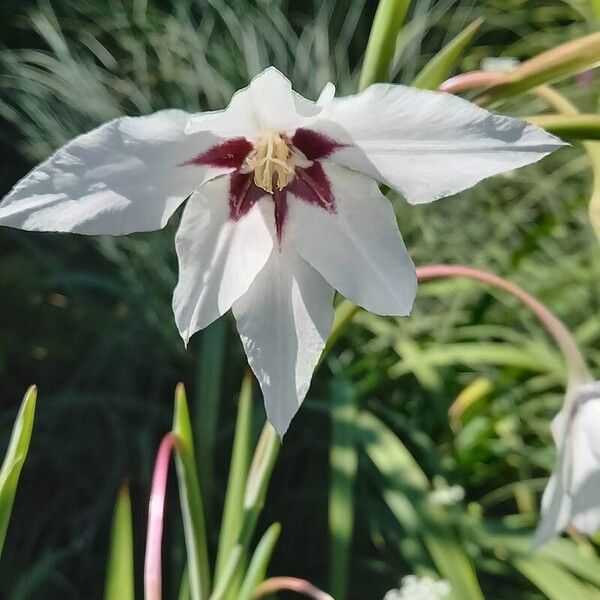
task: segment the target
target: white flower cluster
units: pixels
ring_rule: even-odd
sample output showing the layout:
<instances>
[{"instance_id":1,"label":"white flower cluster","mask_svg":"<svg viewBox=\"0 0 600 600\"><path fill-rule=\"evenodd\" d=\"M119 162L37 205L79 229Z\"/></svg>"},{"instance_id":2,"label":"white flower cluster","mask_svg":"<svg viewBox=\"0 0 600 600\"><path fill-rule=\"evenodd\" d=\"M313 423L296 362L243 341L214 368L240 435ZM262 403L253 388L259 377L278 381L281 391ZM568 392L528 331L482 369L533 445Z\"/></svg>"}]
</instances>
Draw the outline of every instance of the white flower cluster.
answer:
<instances>
[{"instance_id":1,"label":"white flower cluster","mask_svg":"<svg viewBox=\"0 0 600 600\"><path fill-rule=\"evenodd\" d=\"M414 575L409 575L402 578L400 588L388 591L383 600L449 600L451 596L452 588L449 582L445 580L435 580L429 576L421 577Z\"/></svg>"},{"instance_id":2,"label":"white flower cluster","mask_svg":"<svg viewBox=\"0 0 600 600\"><path fill-rule=\"evenodd\" d=\"M459 485L446 486L434 490L428 494L428 498L429 502L436 505L449 506L460 503L464 499L465 493L464 488Z\"/></svg>"}]
</instances>

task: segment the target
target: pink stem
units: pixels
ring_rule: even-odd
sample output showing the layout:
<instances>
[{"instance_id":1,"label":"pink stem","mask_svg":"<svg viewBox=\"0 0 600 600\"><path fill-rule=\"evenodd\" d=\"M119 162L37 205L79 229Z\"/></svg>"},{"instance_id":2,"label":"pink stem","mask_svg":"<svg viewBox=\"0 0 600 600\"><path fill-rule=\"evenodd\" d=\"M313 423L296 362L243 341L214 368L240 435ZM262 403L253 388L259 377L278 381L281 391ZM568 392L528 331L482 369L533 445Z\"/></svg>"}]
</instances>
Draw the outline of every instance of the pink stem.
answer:
<instances>
[{"instance_id":1,"label":"pink stem","mask_svg":"<svg viewBox=\"0 0 600 600\"><path fill-rule=\"evenodd\" d=\"M296 592L310 597L316 600L334 600L330 595L316 587L306 580L292 577L273 577L262 582L256 589L253 596L253 600L257 600L271 594L285 590Z\"/></svg>"},{"instance_id":2,"label":"pink stem","mask_svg":"<svg viewBox=\"0 0 600 600\"><path fill-rule=\"evenodd\" d=\"M149 505L147 534L144 571L144 578L145 600L161 600L162 592L162 573L161 554L164 508L170 456L176 442L176 436L172 433L168 433L163 437L157 454L153 476Z\"/></svg>"},{"instance_id":3,"label":"pink stem","mask_svg":"<svg viewBox=\"0 0 600 600\"><path fill-rule=\"evenodd\" d=\"M461 74L444 81L439 87L439 91L455 94L464 91L476 88L486 87L496 82L503 74L499 73L483 71L473 71Z\"/></svg>"},{"instance_id":4,"label":"pink stem","mask_svg":"<svg viewBox=\"0 0 600 600\"><path fill-rule=\"evenodd\" d=\"M416 269L419 281L452 277L463 277L483 282L509 293L518 299L530 309L537 317L556 342L560 349L566 361L568 372L568 379L570 383L591 381L592 378L585 360L576 342L567 327L545 307L542 303L513 283L489 272L460 265L428 265Z\"/></svg>"}]
</instances>

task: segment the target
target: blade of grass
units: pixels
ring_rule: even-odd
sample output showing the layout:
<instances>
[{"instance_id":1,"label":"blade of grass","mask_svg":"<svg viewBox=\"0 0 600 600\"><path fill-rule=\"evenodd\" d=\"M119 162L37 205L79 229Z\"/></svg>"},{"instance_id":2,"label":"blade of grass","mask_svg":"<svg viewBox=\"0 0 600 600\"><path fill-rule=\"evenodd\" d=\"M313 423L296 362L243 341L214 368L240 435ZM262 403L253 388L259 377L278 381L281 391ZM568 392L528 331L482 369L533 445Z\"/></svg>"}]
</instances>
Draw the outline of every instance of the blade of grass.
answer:
<instances>
[{"instance_id":1,"label":"blade of grass","mask_svg":"<svg viewBox=\"0 0 600 600\"><path fill-rule=\"evenodd\" d=\"M185 538L186 544L190 590L192 600L206 600L210 594L211 581L204 514L202 499L195 460L192 432L185 390L182 384L178 384L175 395L175 406L173 428L173 432L176 436L175 451L175 458Z\"/></svg>"},{"instance_id":2,"label":"blade of grass","mask_svg":"<svg viewBox=\"0 0 600 600\"><path fill-rule=\"evenodd\" d=\"M464 51L471 42L482 23L485 20L481 17L475 20L453 39L432 58L415 77L412 83L414 87L430 90L435 90L448 78L460 59Z\"/></svg>"},{"instance_id":3,"label":"blade of grass","mask_svg":"<svg viewBox=\"0 0 600 600\"><path fill-rule=\"evenodd\" d=\"M219 579L224 569L231 551L238 541L242 528L244 511L243 506L244 493L249 469L252 426L252 376L248 370L244 376L239 399L233 447L219 540L215 572L215 579Z\"/></svg>"},{"instance_id":4,"label":"blade of grass","mask_svg":"<svg viewBox=\"0 0 600 600\"><path fill-rule=\"evenodd\" d=\"M333 379L331 387L331 403L332 434L330 452L330 470L331 474L329 504L330 558L330 592L338 600L344 600L347 596L354 517L354 488L358 461L355 440L355 422L357 411L357 401L353 386L340 374Z\"/></svg>"},{"instance_id":5,"label":"blade of grass","mask_svg":"<svg viewBox=\"0 0 600 600\"><path fill-rule=\"evenodd\" d=\"M512 561L513 566L551 600L563 600L570 598L581 600L597 600L599 596L598 592L581 583L578 579L560 567L542 558L533 557L516 559Z\"/></svg>"},{"instance_id":6,"label":"blade of grass","mask_svg":"<svg viewBox=\"0 0 600 600\"><path fill-rule=\"evenodd\" d=\"M0 556L1 556L19 480L20 474L29 448L35 413L37 390L36 386L31 386L26 393L18 413L12 432L9 444L0 472Z\"/></svg>"},{"instance_id":7,"label":"blade of grass","mask_svg":"<svg viewBox=\"0 0 600 600\"><path fill-rule=\"evenodd\" d=\"M134 583L133 534L132 529L131 504L128 486L123 486L119 492L115 506L111 530L110 547L104 596L105 600L135 600Z\"/></svg>"},{"instance_id":8,"label":"blade of grass","mask_svg":"<svg viewBox=\"0 0 600 600\"><path fill-rule=\"evenodd\" d=\"M451 581L456 597L466 600L483 600L483 595L473 566L457 539L456 535L441 508L433 507L427 503L426 494L429 488L429 481L418 464L396 435L378 418L367 412L361 412L357 420L362 442L367 454L384 478L388 485L384 492L384 498L389 508L404 528L420 534L441 576Z\"/></svg>"},{"instance_id":9,"label":"blade of grass","mask_svg":"<svg viewBox=\"0 0 600 600\"><path fill-rule=\"evenodd\" d=\"M380 0L373 22L363 62L359 85L359 92L376 82L388 82L390 77L390 66L394 56L397 37L405 21L406 16L411 0Z\"/></svg>"},{"instance_id":10,"label":"blade of grass","mask_svg":"<svg viewBox=\"0 0 600 600\"><path fill-rule=\"evenodd\" d=\"M600 116L593 114L579 114L577 115L540 115L524 117L526 120L544 129L548 132L567 139L576 140L600 140Z\"/></svg>"},{"instance_id":11,"label":"blade of grass","mask_svg":"<svg viewBox=\"0 0 600 600\"><path fill-rule=\"evenodd\" d=\"M267 530L259 542L251 560L238 595L238 600L251 600L253 596L255 589L265 578L268 567L270 561L281 531L281 527L279 523L273 523Z\"/></svg>"}]
</instances>

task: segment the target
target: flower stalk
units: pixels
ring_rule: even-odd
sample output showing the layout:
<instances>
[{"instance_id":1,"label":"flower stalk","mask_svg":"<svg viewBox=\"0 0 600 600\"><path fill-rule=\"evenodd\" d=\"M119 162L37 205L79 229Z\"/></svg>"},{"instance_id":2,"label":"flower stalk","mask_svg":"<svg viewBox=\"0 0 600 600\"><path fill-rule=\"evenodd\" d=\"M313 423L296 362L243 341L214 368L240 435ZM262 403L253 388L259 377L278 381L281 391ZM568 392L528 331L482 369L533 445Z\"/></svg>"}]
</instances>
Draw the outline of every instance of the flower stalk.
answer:
<instances>
[{"instance_id":1,"label":"flower stalk","mask_svg":"<svg viewBox=\"0 0 600 600\"><path fill-rule=\"evenodd\" d=\"M144 569L144 580L145 600L161 600L162 594L162 576L161 557L164 510L168 472L171 453L175 447L176 437L173 433L167 433L162 440L157 455L153 476L149 505L147 534Z\"/></svg>"},{"instance_id":2,"label":"flower stalk","mask_svg":"<svg viewBox=\"0 0 600 600\"><path fill-rule=\"evenodd\" d=\"M321 590L306 580L292 577L273 577L262 582L256 589L253 596L253 600L258 600L272 594L282 591L292 591L306 596L315 600L334 600L332 596Z\"/></svg>"}]
</instances>

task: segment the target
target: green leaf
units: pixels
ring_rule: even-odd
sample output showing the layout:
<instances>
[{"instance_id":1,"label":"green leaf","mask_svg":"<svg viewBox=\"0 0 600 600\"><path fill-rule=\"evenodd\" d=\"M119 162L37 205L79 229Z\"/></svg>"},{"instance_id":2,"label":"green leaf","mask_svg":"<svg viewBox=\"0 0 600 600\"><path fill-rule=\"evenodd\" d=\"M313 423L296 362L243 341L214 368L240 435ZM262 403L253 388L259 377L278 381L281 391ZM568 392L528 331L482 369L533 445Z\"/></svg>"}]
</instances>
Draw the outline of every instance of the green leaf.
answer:
<instances>
[{"instance_id":1,"label":"green leaf","mask_svg":"<svg viewBox=\"0 0 600 600\"><path fill-rule=\"evenodd\" d=\"M575 577L560 567L545 559L533 556L528 558L513 559L512 564L520 572L551 600L575 599L580 600L598 600L600 593L584 584Z\"/></svg>"},{"instance_id":2,"label":"green leaf","mask_svg":"<svg viewBox=\"0 0 600 600\"><path fill-rule=\"evenodd\" d=\"M357 411L357 401L353 386L339 374L333 381L331 387L331 399L332 436L330 451L330 468L331 474L329 504L330 557L330 588L332 596L338 600L344 600L347 596L354 518L354 490L357 468L357 454L355 436L355 422Z\"/></svg>"},{"instance_id":3,"label":"green leaf","mask_svg":"<svg viewBox=\"0 0 600 600\"><path fill-rule=\"evenodd\" d=\"M175 405L173 431L177 438L175 458L186 545L191 596L192 600L206 600L209 595L211 585L203 505L194 455L192 432L185 390L182 384L178 384L175 395Z\"/></svg>"},{"instance_id":4,"label":"green leaf","mask_svg":"<svg viewBox=\"0 0 600 600\"><path fill-rule=\"evenodd\" d=\"M600 31L560 45L542 53L523 63L501 77L477 98L477 103L481 105L487 105L495 101L520 94L540 85L572 75L600 64Z\"/></svg>"},{"instance_id":5,"label":"green leaf","mask_svg":"<svg viewBox=\"0 0 600 600\"><path fill-rule=\"evenodd\" d=\"M529 117L525 117L526 120L544 129L548 132L567 139L576 140L600 140L600 116L593 114L580 114L576 115L538 115Z\"/></svg>"},{"instance_id":6,"label":"green leaf","mask_svg":"<svg viewBox=\"0 0 600 600\"><path fill-rule=\"evenodd\" d=\"M255 589L265 578L268 566L281 531L281 527L279 523L273 523L267 530L259 542L250 562L247 572L236 600L251 600Z\"/></svg>"},{"instance_id":7,"label":"green leaf","mask_svg":"<svg viewBox=\"0 0 600 600\"><path fill-rule=\"evenodd\" d=\"M236 583L237 579L236 575L243 554L243 550L242 546L238 544L231 551L229 555L221 577L216 581L214 590L209 599L210 600L223 600L233 591L232 588Z\"/></svg>"},{"instance_id":8,"label":"green leaf","mask_svg":"<svg viewBox=\"0 0 600 600\"><path fill-rule=\"evenodd\" d=\"M0 472L0 556L1 556L19 480L20 475L29 447L34 419L37 395L37 390L36 386L31 386L26 393L13 428L9 444Z\"/></svg>"},{"instance_id":9,"label":"green leaf","mask_svg":"<svg viewBox=\"0 0 600 600\"><path fill-rule=\"evenodd\" d=\"M134 565L131 505L128 487L124 486L120 491L116 502L113 516L110 541L110 547L104 596L105 600L135 600L134 585Z\"/></svg>"},{"instance_id":10,"label":"green leaf","mask_svg":"<svg viewBox=\"0 0 600 600\"><path fill-rule=\"evenodd\" d=\"M370 459L384 477L386 484L383 494L386 503L408 534L421 536L441 576L450 581L456 598L463 600L483 600L483 594L477 580L475 571L444 512L440 507L434 507L427 503L426 496L429 489L429 481L416 461L398 438L385 424L372 414L365 412L360 412L357 422L363 445Z\"/></svg>"},{"instance_id":11,"label":"green leaf","mask_svg":"<svg viewBox=\"0 0 600 600\"><path fill-rule=\"evenodd\" d=\"M373 83L389 81L390 73L390 66L394 56L397 37L404 23L411 0L380 0L374 19L369 38L363 62L359 86L359 91L363 90Z\"/></svg>"},{"instance_id":12,"label":"green leaf","mask_svg":"<svg viewBox=\"0 0 600 600\"><path fill-rule=\"evenodd\" d=\"M463 52L471 42L475 34L485 19L480 17L467 26L461 33L454 38L429 61L418 74L412 82L412 86L423 89L432 90L436 90L440 85L444 81L448 78L457 64Z\"/></svg>"},{"instance_id":13,"label":"green leaf","mask_svg":"<svg viewBox=\"0 0 600 600\"><path fill-rule=\"evenodd\" d=\"M252 426L252 375L246 371L243 381L239 399L235 433L226 494L220 533L215 573L215 580L219 579L227 562L231 550L238 542L242 528L244 511L243 501L250 461L250 455Z\"/></svg>"}]
</instances>

